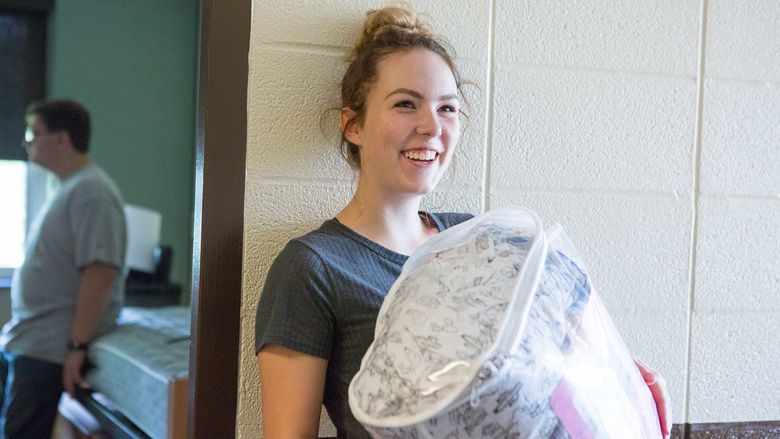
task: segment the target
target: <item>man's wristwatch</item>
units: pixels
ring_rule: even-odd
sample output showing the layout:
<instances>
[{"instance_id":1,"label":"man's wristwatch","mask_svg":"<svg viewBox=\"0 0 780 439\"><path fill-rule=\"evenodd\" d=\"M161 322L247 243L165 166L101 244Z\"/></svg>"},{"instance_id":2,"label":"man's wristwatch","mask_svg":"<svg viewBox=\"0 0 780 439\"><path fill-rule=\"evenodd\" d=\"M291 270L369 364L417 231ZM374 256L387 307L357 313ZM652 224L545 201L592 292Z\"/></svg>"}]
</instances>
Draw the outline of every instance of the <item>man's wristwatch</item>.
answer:
<instances>
[{"instance_id":1,"label":"man's wristwatch","mask_svg":"<svg viewBox=\"0 0 780 439\"><path fill-rule=\"evenodd\" d=\"M89 343L85 342L78 342L71 340L69 340L67 344L67 349L69 352L76 351L87 351L89 346Z\"/></svg>"}]
</instances>

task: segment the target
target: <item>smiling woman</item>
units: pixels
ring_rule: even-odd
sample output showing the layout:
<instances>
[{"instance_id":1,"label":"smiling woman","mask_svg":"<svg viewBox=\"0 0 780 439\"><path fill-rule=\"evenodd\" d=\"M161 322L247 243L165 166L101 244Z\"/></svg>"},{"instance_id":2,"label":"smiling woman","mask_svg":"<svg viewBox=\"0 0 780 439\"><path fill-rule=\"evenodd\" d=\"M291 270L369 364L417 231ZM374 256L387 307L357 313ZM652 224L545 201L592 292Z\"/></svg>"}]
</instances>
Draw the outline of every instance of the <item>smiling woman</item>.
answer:
<instances>
[{"instance_id":1,"label":"smiling woman","mask_svg":"<svg viewBox=\"0 0 780 439\"><path fill-rule=\"evenodd\" d=\"M359 39L348 59L350 64L343 79L340 121L343 148L350 165L359 171L357 188L350 202L333 218L326 221L317 229L288 243L271 267L258 305L256 325L256 345L263 397L263 429L266 437L316 437L321 405L325 405L340 437L369 437L367 432L356 420L348 407L347 388L372 340L377 311L409 255L430 237L469 218L469 214L419 212L423 197L432 192L449 165L460 136L459 98L460 80L451 55L412 12L394 7L369 12Z\"/></svg>"}]
</instances>

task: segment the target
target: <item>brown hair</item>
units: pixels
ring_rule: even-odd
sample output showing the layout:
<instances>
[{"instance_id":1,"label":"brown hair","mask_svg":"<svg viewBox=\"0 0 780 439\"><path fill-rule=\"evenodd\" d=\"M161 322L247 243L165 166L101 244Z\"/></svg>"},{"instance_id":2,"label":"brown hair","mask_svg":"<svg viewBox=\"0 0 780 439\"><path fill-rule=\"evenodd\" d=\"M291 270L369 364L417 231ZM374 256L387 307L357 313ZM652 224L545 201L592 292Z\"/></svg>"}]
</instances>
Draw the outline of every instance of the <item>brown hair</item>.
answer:
<instances>
[{"instance_id":1,"label":"brown hair","mask_svg":"<svg viewBox=\"0 0 780 439\"><path fill-rule=\"evenodd\" d=\"M354 116L349 119L341 134L341 153L354 169L360 169L360 158L359 147L346 139L344 132L347 126L353 123L363 123L365 116L366 99L369 89L377 79L377 65L382 59L390 54L420 48L429 50L441 56L450 68L455 79L457 87L460 94L462 82L454 62L454 51L442 40L434 36L417 17L414 13L402 8L389 7L368 12L361 31L354 46L345 59L350 64L342 80L341 94L342 108L346 107L354 111Z\"/></svg>"},{"instance_id":2,"label":"brown hair","mask_svg":"<svg viewBox=\"0 0 780 439\"><path fill-rule=\"evenodd\" d=\"M71 142L76 150L82 153L88 152L91 127L90 120L90 115L84 106L75 101L66 99L43 102L36 102L29 105L26 111L26 117L37 115L50 132L63 131L68 132Z\"/></svg>"}]
</instances>

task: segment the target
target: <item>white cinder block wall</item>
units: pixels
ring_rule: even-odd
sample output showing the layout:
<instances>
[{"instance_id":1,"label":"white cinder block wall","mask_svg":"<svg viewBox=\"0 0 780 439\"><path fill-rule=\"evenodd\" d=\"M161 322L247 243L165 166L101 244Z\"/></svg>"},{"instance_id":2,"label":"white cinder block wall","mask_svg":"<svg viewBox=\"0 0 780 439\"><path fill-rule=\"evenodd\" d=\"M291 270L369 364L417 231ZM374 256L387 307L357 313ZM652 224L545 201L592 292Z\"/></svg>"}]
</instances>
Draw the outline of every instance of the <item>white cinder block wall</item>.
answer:
<instances>
[{"instance_id":1,"label":"white cinder block wall","mask_svg":"<svg viewBox=\"0 0 780 439\"><path fill-rule=\"evenodd\" d=\"M470 117L450 175L426 202L427 209L474 212L510 204L534 208L547 223L563 223L588 262L594 281L631 350L667 377L675 422L730 422L780 419L780 231L780 3L773 0L579 0L429 0L410 3L429 14L428 22L457 49L462 74L478 86L469 88ZM260 437L260 397L254 346L255 308L269 263L288 239L311 229L334 214L349 200L355 179L336 151L336 112L325 115L326 136L320 131L320 117L326 109L338 106L338 84L345 65L340 61L366 11L387 4L372 0L280 0L254 3L250 55L245 265L238 428L239 438Z\"/></svg>"}]
</instances>

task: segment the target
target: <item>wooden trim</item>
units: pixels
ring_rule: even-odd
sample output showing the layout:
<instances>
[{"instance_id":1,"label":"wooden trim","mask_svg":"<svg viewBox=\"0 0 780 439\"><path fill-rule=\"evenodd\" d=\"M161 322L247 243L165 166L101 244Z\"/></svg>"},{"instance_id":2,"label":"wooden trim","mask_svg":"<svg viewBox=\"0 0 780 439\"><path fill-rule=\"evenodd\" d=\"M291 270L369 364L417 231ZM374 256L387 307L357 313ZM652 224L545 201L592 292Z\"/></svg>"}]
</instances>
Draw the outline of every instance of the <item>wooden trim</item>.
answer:
<instances>
[{"instance_id":1,"label":"wooden trim","mask_svg":"<svg viewBox=\"0 0 780 439\"><path fill-rule=\"evenodd\" d=\"M754 422L711 423L685 424L675 424L672 431L672 438L677 439L765 439L780 438L780 421L758 421Z\"/></svg>"},{"instance_id":2,"label":"wooden trim","mask_svg":"<svg viewBox=\"0 0 780 439\"><path fill-rule=\"evenodd\" d=\"M197 139L195 167L195 201L193 234L192 311L192 334L190 355L188 421L188 437L192 439L235 437L239 352L245 171L245 153L246 149L248 58L251 6L251 0L201 0L201 13Z\"/></svg>"},{"instance_id":3,"label":"wooden trim","mask_svg":"<svg viewBox=\"0 0 780 439\"><path fill-rule=\"evenodd\" d=\"M167 439L185 439L187 436L187 424L188 378L169 380L168 397Z\"/></svg>"}]
</instances>

